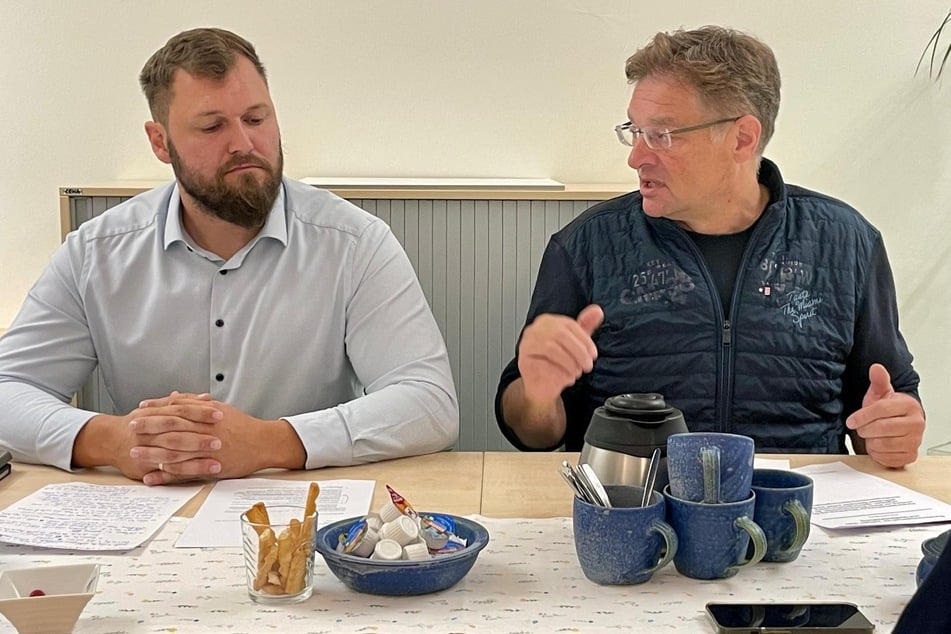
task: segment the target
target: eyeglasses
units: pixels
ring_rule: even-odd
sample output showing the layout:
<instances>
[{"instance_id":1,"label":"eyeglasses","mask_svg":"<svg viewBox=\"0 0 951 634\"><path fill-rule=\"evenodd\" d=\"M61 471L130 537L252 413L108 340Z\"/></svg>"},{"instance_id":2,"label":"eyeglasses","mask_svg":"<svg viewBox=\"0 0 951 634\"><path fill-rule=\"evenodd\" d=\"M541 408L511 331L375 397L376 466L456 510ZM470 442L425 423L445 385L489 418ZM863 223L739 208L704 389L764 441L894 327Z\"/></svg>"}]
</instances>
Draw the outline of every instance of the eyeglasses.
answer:
<instances>
[{"instance_id":1,"label":"eyeglasses","mask_svg":"<svg viewBox=\"0 0 951 634\"><path fill-rule=\"evenodd\" d=\"M618 140L624 145L633 147L638 137L642 137L649 148L653 150L668 150L672 144L672 135L689 132L711 127L719 124L736 121L742 117L737 116L718 120L702 124L671 130L664 128L650 127L646 128L637 128L629 121L614 127Z\"/></svg>"}]
</instances>

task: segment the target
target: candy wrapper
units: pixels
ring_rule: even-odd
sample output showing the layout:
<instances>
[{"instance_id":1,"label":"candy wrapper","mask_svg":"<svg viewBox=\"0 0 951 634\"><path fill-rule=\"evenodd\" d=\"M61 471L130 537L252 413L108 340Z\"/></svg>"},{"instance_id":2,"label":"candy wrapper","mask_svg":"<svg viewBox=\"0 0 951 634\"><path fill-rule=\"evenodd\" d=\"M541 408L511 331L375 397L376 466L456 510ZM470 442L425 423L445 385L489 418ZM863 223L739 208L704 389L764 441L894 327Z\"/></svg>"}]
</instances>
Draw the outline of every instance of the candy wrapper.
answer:
<instances>
[{"instance_id":1,"label":"candy wrapper","mask_svg":"<svg viewBox=\"0 0 951 634\"><path fill-rule=\"evenodd\" d=\"M419 536L425 544L424 553L434 556L457 552L467 546L467 540L455 535L455 523L451 516L440 514L419 514L407 500L388 485L385 486L392 500L380 514L390 518L390 522L384 524L379 534L368 522L369 516L358 520L351 524L346 532L339 535L335 551L367 558L374 553L378 544L384 544L387 540L386 526L402 517L411 519L414 524L413 528L418 527ZM411 558L408 553L406 558L419 559L418 553L413 553ZM379 524L380 516L373 514Z\"/></svg>"},{"instance_id":2,"label":"candy wrapper","mask_svg":"<svg viewBox=\"0 0 951 634\"><path fill-rule=\"evenodd\" d=\"M420 525L420 531L427 544L431 554L444 554L454 552L464 547L468 544L465 539L454 534L455 524L450 517L438 514L426 515L421 515L417 513L406 499L387 484L386 488L395 507L405 515L417 520Z\"/></svg>"}]
</instances>

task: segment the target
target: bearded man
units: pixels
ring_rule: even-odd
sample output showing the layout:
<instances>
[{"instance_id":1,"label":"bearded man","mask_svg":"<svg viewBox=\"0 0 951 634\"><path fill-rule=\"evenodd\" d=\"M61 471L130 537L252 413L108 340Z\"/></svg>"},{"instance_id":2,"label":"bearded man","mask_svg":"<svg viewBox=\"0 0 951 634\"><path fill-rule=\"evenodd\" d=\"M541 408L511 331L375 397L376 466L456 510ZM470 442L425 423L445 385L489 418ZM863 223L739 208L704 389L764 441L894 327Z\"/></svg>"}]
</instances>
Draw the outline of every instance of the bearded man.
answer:
<instances>
[{"instance_id":1,"label":"bearded man","mask_svg":"<svg viewBox=\"0 0 951 634\"><path fill-rule=\"evenodd\" d=\"M446 348L408 258L384 222L327 192L284 178L280 131L263 66L250 42L224 29L202 28L178 33L149 59L139 77L153 118L144 125L154 155L172 167L176 181L133 198L86 223L67 237L30 293L0 345L0 441L19 461L49 464L65 469L108 466L149 485L196 479L241 477L266 468L306 469L361 463L438 451L454 443L458 435L458 408ZM117 413L86 411L70 406L68 401L97 367Z\"/></svg>"}]
</instances>

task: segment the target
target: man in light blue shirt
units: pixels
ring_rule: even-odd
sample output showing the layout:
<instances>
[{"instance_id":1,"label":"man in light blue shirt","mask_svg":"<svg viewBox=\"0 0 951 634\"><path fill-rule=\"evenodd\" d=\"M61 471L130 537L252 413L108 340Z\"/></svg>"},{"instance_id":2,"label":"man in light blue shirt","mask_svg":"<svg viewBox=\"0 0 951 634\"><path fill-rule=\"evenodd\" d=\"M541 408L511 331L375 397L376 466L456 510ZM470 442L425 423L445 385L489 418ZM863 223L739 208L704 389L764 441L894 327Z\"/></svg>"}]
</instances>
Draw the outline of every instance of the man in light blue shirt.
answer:
<instances>
[{"instance_id":1,"label":"man in light blue shirt","mask_svg":"<svg viewBox=\"0 0 951 634\"><path fill-rule=\"evenodd\" d=\"M445 345L408 259L386 224L334 195L282 177L280 133L263 68L250 42L221 29L194 29L175 36L149 60L139 77L154 119L144 125L154 154L173 167L175 182L129 200L72 232L28 295L17 318L0 342L0 442L20 461L50 464L64 469L111 466L150 485L200 478L235 478L269 467L297 469L360 463L438 451L452 444L458 436L458 408ZM67 403L98 365L118 415L79 410Z\"/></svg>"}]
</instances>

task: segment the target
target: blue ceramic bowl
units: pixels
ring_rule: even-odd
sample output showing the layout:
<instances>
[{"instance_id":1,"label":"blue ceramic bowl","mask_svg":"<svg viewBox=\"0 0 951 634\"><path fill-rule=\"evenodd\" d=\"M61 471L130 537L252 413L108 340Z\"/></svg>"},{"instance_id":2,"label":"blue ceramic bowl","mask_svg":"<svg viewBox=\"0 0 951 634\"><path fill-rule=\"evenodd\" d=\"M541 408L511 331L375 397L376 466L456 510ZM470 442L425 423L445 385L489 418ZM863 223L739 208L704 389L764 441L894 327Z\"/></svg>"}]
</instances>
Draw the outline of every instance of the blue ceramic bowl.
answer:
<instances>
[{"instance_id":1,"label":"blue ceramic bowl","mask_svg":"<svg viewBox=\"0 0 951 634\"><path fill-rule=\"evenodd\" d=\"M480 551L487 545L489 538L487 530L479 524L466 518L450 515L454 522L456 535L467 540L467 547L454 553L437 556L428 560L410 561L393 561L373 560L335 551L339 535L346 532L352 524L362 518L358 517L337 521L318 530L316 550L320 553L333 573L348 587L359 592L380 595L401 596L426 594L440 591L451 587L464 577L472 567ZM425 511L422 515L431 514Z\"/></svg>"},{"instance_id":2,"label":"blue ceramic bowl","mask_svg":"<svg viewBox=\"0 0 951 634\"><path fill-rule=\"evenodd\" d=\"M920 585L932 570L936 564L947 544L951 535L951 530L947 530L937 536L924 540L921 546L922 557L916 569L916 579L917 585Z\"/></svg>"}]
</instances>

